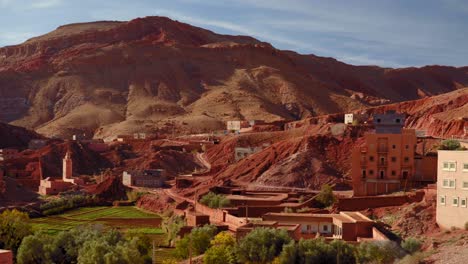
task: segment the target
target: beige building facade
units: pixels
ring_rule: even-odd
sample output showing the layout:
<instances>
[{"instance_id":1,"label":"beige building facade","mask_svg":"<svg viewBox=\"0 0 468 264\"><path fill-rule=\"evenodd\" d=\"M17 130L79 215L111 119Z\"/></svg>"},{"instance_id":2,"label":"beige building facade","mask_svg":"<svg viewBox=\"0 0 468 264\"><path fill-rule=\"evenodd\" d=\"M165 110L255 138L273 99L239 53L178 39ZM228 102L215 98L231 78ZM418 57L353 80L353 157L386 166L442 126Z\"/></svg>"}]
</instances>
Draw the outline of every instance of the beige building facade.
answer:
<instances>
[{"instance_id":1,"label":"beige building facade","mask_svg":"<svg viewBox=\"0 0 468 264\"><path fill-rule=\"evenodd\" d=\"M437 204L436 221L441 228L449 229L453 227L458 228L465 228L465 225L468 221L468 151L438 150L438 157L437 194Z\"/></svg>"}]
</instances>

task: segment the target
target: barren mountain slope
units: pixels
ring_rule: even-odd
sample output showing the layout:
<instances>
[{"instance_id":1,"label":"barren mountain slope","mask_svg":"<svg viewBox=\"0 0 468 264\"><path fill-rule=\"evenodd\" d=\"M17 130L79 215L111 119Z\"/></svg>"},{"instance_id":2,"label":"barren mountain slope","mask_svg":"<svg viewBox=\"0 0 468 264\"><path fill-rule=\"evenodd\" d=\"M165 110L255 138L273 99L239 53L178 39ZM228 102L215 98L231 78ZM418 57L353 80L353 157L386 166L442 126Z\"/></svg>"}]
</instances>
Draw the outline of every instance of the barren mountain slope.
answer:
<instances>
[{"instance_id":1,"label":"barren mountain slope","mask_svg":"<svg viewBox=\"0 0 468 264\"><path fill-rule=\"evenodd\" d=\"M452 91L468 84L468 68L434 66L419 68L397 69L386 69L373 66L359 67L345 64L332 59L278 50L268 44L249 37L221 35L162 17L149 17L126 22L114 22L110 21L75 24L60 27L51 33L29 40L20 45L0 48L0 120L34 129L49 136L55 135L65 137L79 130L95 132L97 137L156 129L190 131L221 129L224 121L236 118L274 120L296 120L322 114L347 111L373 105L391 102L397 102Z\"/></svg>"}]
</instances>

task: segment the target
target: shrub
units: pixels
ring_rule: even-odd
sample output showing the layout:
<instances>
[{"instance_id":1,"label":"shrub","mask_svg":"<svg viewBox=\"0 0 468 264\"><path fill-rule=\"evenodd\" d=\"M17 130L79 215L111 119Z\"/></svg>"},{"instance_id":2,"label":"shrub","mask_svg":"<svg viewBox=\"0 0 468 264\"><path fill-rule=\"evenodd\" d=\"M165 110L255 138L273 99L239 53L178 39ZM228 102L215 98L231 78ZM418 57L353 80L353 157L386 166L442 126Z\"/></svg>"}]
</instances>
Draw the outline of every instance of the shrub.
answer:
<instances>
[{"instance_id":1,"label":"shrub","mask_svg":"<svg viewBox=\"0 0 468 264\"><path fill-rule=\"evenodd\" d=\"M70 195L68 196L64 196L57 199L52 200L46 203L41 205L40 208L43 214L48 216L49 215L53 215L62 213L67 210L85 206L94 205L98 202L98 198L94 196L88 195Z\"/></svg>"},{"instance_id":2,"label":"shrub","mask_svg":"<svg viewBox=\"0 0 468 264\"><path fill-rule=\"evenodd\" d=\"M261 228L256 228L251 232L241 239L237 247L236 252L238 258L237 260L241 263L253 262L256 263L265 263L273 261L275 257L281 253L283 246L291 242L291 239L288 234L286 230L281 229Z\"/></svg>"},{"instance_id":3,"label":"shrub","mask_svg":"<svg viewBox=\"0 0 468 264\"><path fill-rule=\"evenodd\" d=\"M23 239L31 234L32 234L32 229L29 223L29 218L28 214L15 210L6 210L0 214L0 248L12 250L15 255Z\"/></svg>"},{"instance_id":4,"label":"shrub","mask_svg":"<svg viewBox=\"0 0 468 264\"><path fill-rule=\"evenodd\" d=\"M324 208L332 205L336 202L336 198L333 193L332 187L330 185L326 184L322 186L321 191L316 197L316 201L320 204L320 206Z\"/></svg>"},{"instance_id":5,"label":"shrub","mask_svg":"<svg viewBox=\"0 0 468 264\"><path fill-rule=\"evenodd\" d=\"M191 233L187 235L182 239L176 242L176 246L174 252L175 256L180 259L185 259L189 257L191 251L193 256L201 255L210 247L210 243L211 239L215 236L216 226L206 225L205 226L192 229Z\"/></svg>"},{"instance_id":6,"label":"shrub","mask_svg":"<svg viewBox=\"0 0 468 264\"><path fill-rule=\"evenodd\" d=\"M343 241L335 240L330 243L324 242L326 241L322 238L315 239L301 240L296 244L293 242L284 246L279 259L279 263L314 263L318 264L341 263L347 263L351 264L356 263L354 246L350 245Z\"/></svg>"},{"instance_id":7,"label":"shrub","mask_svg":"<svg viewBox=\"0 0 468 264\"><path fill-rule=\"evenodd\" d=\"M285 213L294 213L294 210L293 209L289 207L285 207L283 211Z\"/></svg>"},{"instance_id":8,"label":"shrub","mask_svg":"<svg viewBox=\"0 0 468 264\"><path fill-rule=\"evenodd\" d=\"M168 217L164 217L163 221L161 225L162 229L165 231L166 235L166 241L168 245L169 246L173 246L180 230L184 225L185 227L185 223L184 219L177 215L172 215Z\"/></svg>"},{"instance_id":9,"label":"shrub","mask_svg":"<svg viewBox=\"0 0 468 264\"><path fill-rule=\"evenodd\" d=\"M373 242L367 242L361 243L357 249L356 254L356 259L358 263L377 263L381 264L390 263L399 258L404 257L405 253L395 242L389 241L375 241Z\"/></svg>"},{"instance_id":10,"label":"shrub","mask_svg":"<svg viewBox=\"0 0 468 264\"><path fill-rule=\"evenodd\" d=\"M220 194L216 194L212 192L209 192L209 193L205 195L200 199L200 203L201 203L211 208L221 208L229 206L230 202L226 197L225 195Z\"/></svg>"},{"instance_id":11,"label":"shrub","mask_svg":"<svg viewBox=\"0 0 468 264\"><path fill-rule=\"evenodd\" d=\"M140 192L133 190L131 191L127 191L126 194L127 196L127 200L131 202L135 202L138 201L139 198L144 195L148 193L146 192Z\"/></svg>"},{"instance_id":12,"label":"shrub","mask_svg":"<svg viewBox=\"0 0 468 264\"><path fill-rule=\"evenodd\" d=\"M205 252L203 260L205 264L231 264L236 263L235 249L236 241L234 237L230 233L226 232L222 232L218 234L214 237L214 239L210 241L211 247Z\"/></svg>"},{"instance_id":13,"label":"shrub","mask_svg":"<svg viewBox=\"0 0 468 264\"><path fill-rule=\"evenodd\" d=\"M126 239L120 232L113 230L108 231L102 226L94 225L96 226L84 226L61 232L55 236L39 232L24 239L18 251L17 259L19 263L119 263L126 264L134 263L136 264L143 263L144 259L138 248L138 238Z\"/></svg>"},{"instance_id":14,"label":"shrub","mask_svg":"<svg viewBox=\"0 0 468 264\"><path fill-rule=\"evenodd\" d=\"M440 146L439 147L440 150L456 150L461 149L461 145L459 141L451 139L447 139L442 141Z\"/></svg>"},{"instance_id":15,"label":"shrub","mask_svg":"<svg viewBox=\"0 0 468 264\"><path fill-rule=\"evenodd\" d=\"M404 249L410 254L412 254L420 250L422 245L421 241L415 238L411 237L403 241L401 245L403 249Z\"/></svg>"}]
</instances>

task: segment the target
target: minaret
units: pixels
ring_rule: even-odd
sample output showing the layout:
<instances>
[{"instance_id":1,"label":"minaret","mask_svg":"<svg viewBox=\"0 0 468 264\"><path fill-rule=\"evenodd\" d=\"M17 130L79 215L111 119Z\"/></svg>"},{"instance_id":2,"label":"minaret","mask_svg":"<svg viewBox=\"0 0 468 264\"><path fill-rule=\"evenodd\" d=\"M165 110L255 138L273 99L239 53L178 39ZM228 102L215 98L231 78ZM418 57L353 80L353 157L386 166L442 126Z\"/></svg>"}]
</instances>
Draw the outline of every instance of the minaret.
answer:
<instances>
[{"instance_id":1,"label":"minaret","mask_svg":"<svg viewBox=\"0 0 468 264\"><path fill-rule=\"evenodd\" d=\"M62 174L63 181L67 182L71 182L73 181L72 174L72 163L71 154L70 150L68 150L63 160L63 176Z\"/></svg>"}]
</instances>

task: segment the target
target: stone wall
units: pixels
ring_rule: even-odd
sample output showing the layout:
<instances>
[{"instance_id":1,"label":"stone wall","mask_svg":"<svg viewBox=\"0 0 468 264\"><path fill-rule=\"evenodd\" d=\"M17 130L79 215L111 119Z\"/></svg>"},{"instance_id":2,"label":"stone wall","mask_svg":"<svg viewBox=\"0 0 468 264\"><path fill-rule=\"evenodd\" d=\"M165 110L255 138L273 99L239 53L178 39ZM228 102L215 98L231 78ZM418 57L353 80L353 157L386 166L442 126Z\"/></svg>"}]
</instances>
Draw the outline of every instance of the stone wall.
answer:
<instances>
[{"instance_id":1,"label":"stone wall","mask_svg":"<svg viewBox=\"0 0 468 264\"><path fill-rule=\"evenodd\" d=\"M404 195L384 196L367 196L363 197L343 198L339 198L337 208L340 211L357 211L364 210L369 208L373 208L393 206L399 206L408 203L419 202L423 200L424 194L423 190L418 192Z\"/></svg>"}]
</instances>

